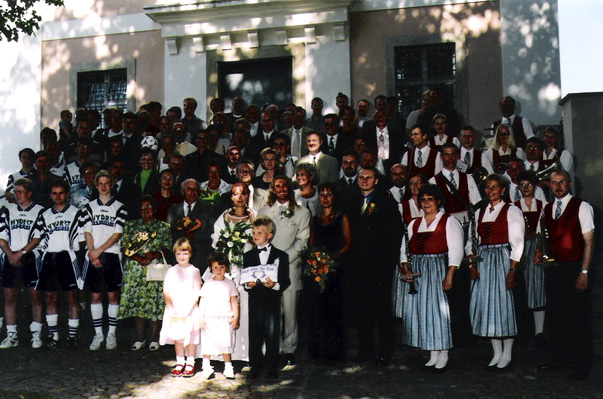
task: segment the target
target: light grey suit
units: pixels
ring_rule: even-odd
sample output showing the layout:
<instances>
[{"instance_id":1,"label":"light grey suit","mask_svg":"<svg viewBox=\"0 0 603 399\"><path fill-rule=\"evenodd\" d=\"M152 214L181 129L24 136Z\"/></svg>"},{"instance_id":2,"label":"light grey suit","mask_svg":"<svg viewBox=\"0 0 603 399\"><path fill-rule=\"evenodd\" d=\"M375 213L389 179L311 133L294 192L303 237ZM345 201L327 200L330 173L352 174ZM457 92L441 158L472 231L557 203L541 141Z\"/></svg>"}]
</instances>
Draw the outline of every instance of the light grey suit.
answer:
<instances>
[{"instance_id":1,"label":"light grey suit","mask_svg":"<svg viewBox=\"0 0 603 399\"><path fill-rule=\"evenodd\" d=\"M290 217L283 216L280 202L276 202L271 206L263 206L257 214L269 217L274 221L276 228L271 243L277 248L287 253L289 257L289 273L291 284L283 293L282 300L282 312L284 316L284 322L282 327L284 332L280 347L281 353L289 354L295 352L298 342L297 307L300 292L303 287L302 282L302 267L299 253L307 247L310 234L310 212L306 209L295 205L294 214Z\"/></svg>"},{"instance_id":2,"label":"light grey suit","mask_svg":"<svg viewBox=\"0 0 603 399\"><path fill-rule=\"evenodd\" d=\"M291 155L302 157L308 154L309 152L306 142L307 135L314 130L308 127L303 126L300 140L301 142L301 152L298 156L295 152L292 146L291 149ZM289 128L280 132L289 135L290 142L293 146L293 127Z\"/></svg>"},{"instance_id":3,"label":"light grey suit","mask_svg":"<svg viewBox=\"0 0 603 399\"><path fill-rule=\"evenodd\" d=\"M316 162L316 166L319 172L318 177L319 181L317 185L327 182L331 183L335 183L339 178L339 164L337 159L324 153L322 153ZM302 163L306 163L313 164L313 157L310 153L299 160L298 164Z\"/></svg>"}]
</instances>

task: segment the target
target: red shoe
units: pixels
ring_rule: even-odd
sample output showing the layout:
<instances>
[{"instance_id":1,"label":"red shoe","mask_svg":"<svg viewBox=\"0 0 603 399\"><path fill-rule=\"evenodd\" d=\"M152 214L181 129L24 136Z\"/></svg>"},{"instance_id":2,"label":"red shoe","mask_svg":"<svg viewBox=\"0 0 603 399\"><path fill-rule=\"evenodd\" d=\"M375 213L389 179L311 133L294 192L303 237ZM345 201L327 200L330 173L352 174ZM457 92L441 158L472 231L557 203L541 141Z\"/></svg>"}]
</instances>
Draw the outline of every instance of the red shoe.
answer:
<instances>
[{"instance_id":1,"label":"red shoe","mask_svg":"<svg viewBox=\"0 0 603 399\"><path fill-rule=\"evenodd\" d=\"M184 369L181 373L182 377L189 378L194 376L195 374L195 366L187 363Z\"/></svg>"},{"instance_id":2,"label":"red shoe","mask_svg":"<svg viewBox=\"0 0 603 399\"><path fill-rule=\"evenodd\" d=\"M173 369L172 372L172 377L178 377L182 375L183 374L184 366L185 365L180 364L176 364Z\"/></svg>"}]
</instances>

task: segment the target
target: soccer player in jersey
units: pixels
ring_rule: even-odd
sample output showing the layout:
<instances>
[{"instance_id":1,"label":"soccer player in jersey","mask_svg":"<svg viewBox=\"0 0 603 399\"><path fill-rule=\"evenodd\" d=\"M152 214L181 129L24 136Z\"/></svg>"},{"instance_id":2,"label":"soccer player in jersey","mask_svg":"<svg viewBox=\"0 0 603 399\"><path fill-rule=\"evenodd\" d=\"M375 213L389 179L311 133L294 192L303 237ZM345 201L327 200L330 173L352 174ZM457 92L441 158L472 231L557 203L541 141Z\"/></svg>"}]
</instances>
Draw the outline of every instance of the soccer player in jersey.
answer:
<instances>
[{"instance_id":1,"label":"soccer player in jersey","mask_svg":"<svg viewBox=\"0 0 603 399\"><path fill-rule=\"evenodd\" d=\"M43 207L32 202L33 184L30 179L22 178L15 181L14 188L15 203L3 208L0 212L0 247L5 254L1 277L4 289L7 336L0 344L0 349L12 348L18 346L17 325L18 282L19 278L28 290L32 306L32 315L33 321L30 326L32 334L32 348L37 349L42 346L41 334L42 328L42 305L40 294L34 288L38 280L38 272L36 266L37 248L43 233L43 226L41 218Z\"/></svg>"},{"instance_id":2,"label":"soccer player in jersey","mask_svg":"<svg viewBox=\"0 0 603 399\"><path fill-rule=\"evenodd\" d=\"M119 292L122 282L122 271L120 245L120 240L127 215L125 207L111 195L111 189L113 185L113 177L108 171L102 170L95 176L95 184L99 194L99 198L87 204L83 210L81 221L88 251L84 261L83 274L85 278L85 286L91 293L91 312L95 330L95 336L90 346L90 350L98 350L105 339L102 327L103 312L102 297L103 288L107 290L108 300L108 314L109 328L106 343L106 349L115 349L117 345L116 338L117 317L119 306Z\"/></svg>"},{"instance_id":3,"label":"soccer player in jersey","mask_svg":"<svg viewBox=\"0 0 603 399\"><path fill-rule=\"evenodd\" d=\"M79 267L75 252L79 247L78 208L68 204L69 186L65 180L57 180L51 185L50 196L53 202L53 206L45 210L42 216L44 228L44 253L42 257L42 265L36 290L46 291L46 320L48 325L49 339L47 346L52 349L57 348L59 340L58 325L57 300L59 286L62 291L67 292L69 301L69 319L68 324L69 330L68 343L70 347L76 347L76 339L79 322L79 309L76 292Z\"/></svg>"}]
</instances>

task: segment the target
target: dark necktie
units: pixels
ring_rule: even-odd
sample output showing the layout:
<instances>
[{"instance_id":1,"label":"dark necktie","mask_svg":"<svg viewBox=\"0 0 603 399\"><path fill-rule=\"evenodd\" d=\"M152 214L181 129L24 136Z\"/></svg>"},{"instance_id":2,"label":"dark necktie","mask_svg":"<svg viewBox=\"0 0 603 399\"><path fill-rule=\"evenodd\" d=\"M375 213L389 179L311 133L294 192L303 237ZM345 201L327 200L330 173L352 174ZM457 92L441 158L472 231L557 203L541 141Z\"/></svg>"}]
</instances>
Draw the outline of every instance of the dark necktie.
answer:
<instances>
[{"instance_id":1,"label":"dark necktie","mask_svg":"<svg viewBox=\"0 0 603 399\"><path fill-rule=\"evenodd\" d=\"M562 211L562 201L558 200L560 201L557 201L557 205L555 213L555 220L559 219L561 215Z\"/></svg>"},{"instance_id":2,"label":"dark necktie","mask_svg":"<svg viewBox=\"0 0 603 399\"><path fill-rule=\"evenodd\" d=\"M333 137L330 137L329 146L329 153L333 153L335 149L334 144Z\"/></svg>"},{"instance_id":3,"label":"dark necktie","mask_svg":"<svg viewBox=\"0 0 603 399\"><path fill-rule=\"evenodd\" d=\"M191 204L186 205L188 206L187 211L187 215L185 216L189 216L191 214L192 206Z\"/></svg>"}]
</instances>

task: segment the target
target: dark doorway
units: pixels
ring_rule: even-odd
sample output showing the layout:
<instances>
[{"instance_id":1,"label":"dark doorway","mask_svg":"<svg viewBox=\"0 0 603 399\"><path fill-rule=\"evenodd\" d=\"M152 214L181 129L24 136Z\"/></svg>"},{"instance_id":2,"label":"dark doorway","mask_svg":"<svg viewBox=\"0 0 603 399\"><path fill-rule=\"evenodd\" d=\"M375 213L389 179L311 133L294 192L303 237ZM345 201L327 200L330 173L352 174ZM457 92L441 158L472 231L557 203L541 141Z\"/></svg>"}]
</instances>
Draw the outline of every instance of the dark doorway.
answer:
<instances>
[{"instance_id":1,"label":"dark doorway","mask_svg":"<svg viewBox=\"0 0 603 399\"><path fill-rule=\"evenodd\" d=\"M228 110L233 98L237 96L242 96L248 104L255 104L261 107L264 103L274 103L282 109L288 103L293 101L292 57L274 58L255 60L249 60L233 62L218 62L219 84L219 96L223 98Z\"/></svg>"}]
</instances>

